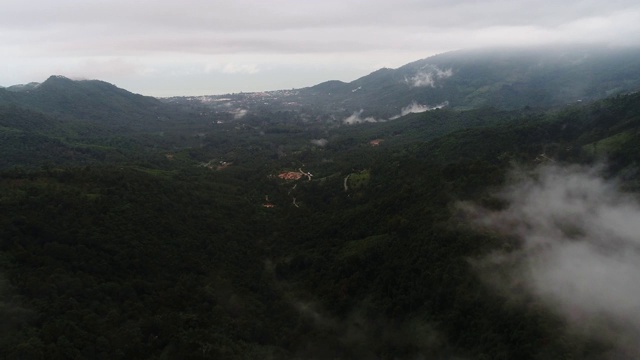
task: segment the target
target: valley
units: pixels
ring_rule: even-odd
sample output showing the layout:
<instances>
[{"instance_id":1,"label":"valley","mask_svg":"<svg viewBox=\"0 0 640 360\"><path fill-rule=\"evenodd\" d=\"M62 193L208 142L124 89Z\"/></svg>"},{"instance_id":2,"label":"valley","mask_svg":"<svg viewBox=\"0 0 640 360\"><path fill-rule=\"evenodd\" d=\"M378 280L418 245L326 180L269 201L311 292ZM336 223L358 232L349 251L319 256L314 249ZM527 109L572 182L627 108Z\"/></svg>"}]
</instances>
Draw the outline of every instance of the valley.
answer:
<instances>
[{"instance_id":1,"label":"valley","mask_svg":"<svg viewBox=\"0 0 640 360\"><path fill-rule=\"evenodd\" d=\"M77 81L54 76L39 84L0 89L0 312L5 321L0 328L0 351L6 359L205 359L601 359L638 357L635 301L624 289L635 289L635 250L640 136L640 65L635 49L596 50L578 47L566 49L460 51L438 55L394 69L382 69L349 83L330 81L303 89L159 99L138 95L97 80ZM582 257L617 273L620 283L591 271L579 261ZM591 276L586 280L573 272L576 268Z\"/></svg>"}]
</instances>

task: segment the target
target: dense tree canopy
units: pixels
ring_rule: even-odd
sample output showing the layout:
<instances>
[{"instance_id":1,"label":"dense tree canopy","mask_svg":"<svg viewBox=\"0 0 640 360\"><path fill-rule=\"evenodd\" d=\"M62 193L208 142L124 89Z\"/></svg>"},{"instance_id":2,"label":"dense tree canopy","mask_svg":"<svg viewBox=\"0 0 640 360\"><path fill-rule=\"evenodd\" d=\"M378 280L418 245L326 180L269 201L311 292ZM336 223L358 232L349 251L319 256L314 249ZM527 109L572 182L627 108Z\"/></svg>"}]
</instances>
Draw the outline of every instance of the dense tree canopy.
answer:
<instances>
[{"instance_id":1,"label":"dense tree canopy","mask_svg":"<svg viewBox=\"0 0 640 360\"><path fill-rule=\"evenodd\" d=\"M566 330L566 321L530 296L516 301L483 282L472 262L496 250L518 248L518 240L472 229L453 205L464 200L499 208L505 204L490 191L501 184L514 162L528 167L542 162L591 163L607 157L609 175L619 175L628 190L638 189L636 172L639 148L640 95L632 94L543 113L530 110L504 111L488 108L465 111L438 110L364 127L329 128L283 113L271 112L218 126L192 119L187 111L182 119L157 131L118 130L9 106L0 108L0 134L2 150L0 186L0 310L3 320L0 351L7 359L132 359L155 358L277 359L426 358L526 359L601 358L611 350L611 344ZM307 174L294 181L277 176L283 172Z\"/></svg>"}]
</instances>

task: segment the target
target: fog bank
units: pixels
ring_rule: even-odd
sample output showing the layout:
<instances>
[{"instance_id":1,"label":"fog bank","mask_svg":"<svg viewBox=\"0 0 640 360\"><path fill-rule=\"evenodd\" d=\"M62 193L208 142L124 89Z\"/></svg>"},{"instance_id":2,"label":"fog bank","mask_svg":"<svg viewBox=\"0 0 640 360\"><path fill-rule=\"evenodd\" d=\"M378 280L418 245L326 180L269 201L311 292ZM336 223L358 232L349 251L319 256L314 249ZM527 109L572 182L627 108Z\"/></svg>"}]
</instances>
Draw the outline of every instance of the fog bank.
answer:
<instances>
[{"instance_id":1,"label":"fog bank","mask_svg":"<svg viewBox=\"0 0 640 360\"><path fill-rule=\"evenodd\" d=\"M640 347L637 343L640 333L640 204L636 195L621 192L616 181L603 178L599 168L542 166L532 171L513 171L508 185L495 195L509 204L501 210L490 210L474 204L460 204L475 225L485 230L502 234L522 242L517 250L496 252L475 263L489 282L513 296L523 291L547 304L550 309L563 317L574 331L613 344L616 350L612 357L640 357Z\"/></svg>"}]
</instances>

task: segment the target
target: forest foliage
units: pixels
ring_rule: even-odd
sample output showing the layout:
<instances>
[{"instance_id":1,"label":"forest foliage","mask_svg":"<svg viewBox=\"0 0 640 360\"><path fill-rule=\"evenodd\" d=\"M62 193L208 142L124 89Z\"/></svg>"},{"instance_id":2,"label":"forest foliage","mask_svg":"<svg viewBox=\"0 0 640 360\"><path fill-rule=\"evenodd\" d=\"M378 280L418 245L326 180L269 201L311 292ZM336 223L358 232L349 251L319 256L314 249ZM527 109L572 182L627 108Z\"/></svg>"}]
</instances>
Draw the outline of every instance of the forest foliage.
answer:
<instances>
[{"instance_id":1,"label":"forest foliage","mask_svg":"<svg viewBox=\"0 0 640 360\"><path fill-rule=\"evenodd\" d=\"M267 113L233 123L214 125L179 112L181 119L148 132L86 122L56 114L10 106L0 108L1 166L0 188L0 311L3 318L0 352L7 359L138 359L155 358L276 359L429 358L526 359L601 358L612 345L567 330L565 321L531 297L517 302L482 282L470 261L496 250L517 247L517 240L473 230L460 219L453 204L467 199L492 206L503 206L489 191L502 184L514 163L531 166L542 162L591 163L607 159L609 174L621 176L627 189L638 190L637 161L640 149L640 94L636 93L544 112L485 108L466 111L438 110L365 126L329 128ZM313 177L287 181L277 176L284 171L312 172ZM320 138L327 139L323 146L311 141ZM383 139L376 147L369 141Z\"/></svg>"}]
</instances>

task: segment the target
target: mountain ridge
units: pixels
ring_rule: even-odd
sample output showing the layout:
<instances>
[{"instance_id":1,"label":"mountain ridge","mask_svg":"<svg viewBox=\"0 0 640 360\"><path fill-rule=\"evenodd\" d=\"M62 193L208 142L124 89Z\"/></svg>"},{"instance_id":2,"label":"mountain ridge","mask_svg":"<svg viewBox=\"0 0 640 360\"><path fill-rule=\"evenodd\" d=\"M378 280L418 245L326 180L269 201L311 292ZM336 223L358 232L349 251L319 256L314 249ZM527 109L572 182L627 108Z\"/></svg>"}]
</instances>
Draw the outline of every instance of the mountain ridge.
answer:
<instances>
[{"instance_id":1,"label":"mountain ridge","mask_svg":"<svg viewBox=\"0 0 640 360\"><path fill-rule=\"evenodd\" d=\"M133 93L102 80L73 80L60 75L52 75L42 83L22 91L12 91L8 88L0 89L0 105L12 105L61 117L97 123L110 127L145 128L161 119L166 118L167 106L155 98Z\"/></svg>"},{"instance_id":2,"label":"mountain ridge","mask_svg":"<svg viewBox=\"0 0 640 360\"><path fill-rule=\"evenodd\" d=\"M390 115L413 100L428 106L448 101L451 107L461 109L483 106L492 106L508 109L515 109L526 106L543 107L562 105L581 100L592 100L640 88L640 64L633 60L640 56L639 48L606 48L573 46L566 48L559 47L519 48L494 48L454 51L436 55L406 64L396 69L381 69L345 84L341 88L335 83L331 94L314 91L309 103L338 102L345 105L353 112L362 107L366 113ZM312 87L300 89L301 94L317 90ZM353 88L363 87L353 94ZM380 99L388 102L381 104Z\"/></svg>"},{"instance_id":3,"label":"mountain ridge","mask_svg":"<svg viewBox=\"0 0 640 360\"><path fill-rule=\"evenodd\" d=\"M485 107L492 107L505 110L515 110L525 108L546 109L584 101L598 100L616 94L622 94L640 89L640 64L636 60L640 55L640 47L573 46L555 46L463 49L435 55L414 61L394 69L382 68L349 82L331 80L299 89L192 97L175 97L162 99L162 101L193 106L199 103L203 107L222 112L230 110L257 113L265 111L307 111L307 117L327 116L343 120L358 113L363 119L395 119L404 109L415 104L418 108L429 109L447 104L450 109L463 110Z\"/></svg>"}]
</instances>

